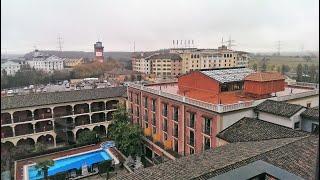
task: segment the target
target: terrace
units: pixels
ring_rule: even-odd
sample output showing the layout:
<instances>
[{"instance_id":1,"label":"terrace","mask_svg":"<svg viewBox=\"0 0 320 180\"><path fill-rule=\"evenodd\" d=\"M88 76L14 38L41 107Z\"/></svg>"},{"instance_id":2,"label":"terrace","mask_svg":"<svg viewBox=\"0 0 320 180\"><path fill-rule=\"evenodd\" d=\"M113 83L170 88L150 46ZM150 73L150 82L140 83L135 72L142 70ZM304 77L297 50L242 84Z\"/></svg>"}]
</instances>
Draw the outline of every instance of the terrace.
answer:
<instances>
[{"instance_id":1,"label":"terrace","mask_svg":"<svg viewBox=\"0 0 320 180\"><path fill-rule=\"evenodd\" d=\"M221 93L217 96L210 94L196 92L180 94L177 81L172 83L168 83L149 85L140 85L132 83L127 84L129 87L141 90L149 93L154 94L188 104L197 106L202 108L221 113L244 108L248 108L256 105L265 100L266 99L256 99L252 97L247 96L240 91L237 91ZM287 86L284 91L279 92L271 94L270 99L281 101L310 96L319 94L319 88L310 88L310 86L307 88L300 86L302 85L298 84L294 86ZM317 85L312 87L318 87Z\"/></svg>"}]
</instances>

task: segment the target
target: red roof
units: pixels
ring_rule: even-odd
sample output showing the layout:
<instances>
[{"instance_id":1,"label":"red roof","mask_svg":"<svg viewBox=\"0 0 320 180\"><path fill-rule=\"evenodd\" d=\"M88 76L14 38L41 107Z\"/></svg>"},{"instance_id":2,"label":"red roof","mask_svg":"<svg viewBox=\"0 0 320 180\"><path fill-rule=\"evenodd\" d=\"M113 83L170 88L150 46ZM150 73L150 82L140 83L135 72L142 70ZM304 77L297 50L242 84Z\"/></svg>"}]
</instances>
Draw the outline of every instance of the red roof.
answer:
<instances>
[{"instance_id":1,"label":"red roof","mask_svg":"<svg viewBox=\"0 0 320 180\"><path fill-rule=\"evenodd\" d=\"M245 80L252 81L267 81L284 80L285 78L285 77L279 73L275 72L255 72L257 73L253 73L245 77Z\"/></svg>"}]
</instances>

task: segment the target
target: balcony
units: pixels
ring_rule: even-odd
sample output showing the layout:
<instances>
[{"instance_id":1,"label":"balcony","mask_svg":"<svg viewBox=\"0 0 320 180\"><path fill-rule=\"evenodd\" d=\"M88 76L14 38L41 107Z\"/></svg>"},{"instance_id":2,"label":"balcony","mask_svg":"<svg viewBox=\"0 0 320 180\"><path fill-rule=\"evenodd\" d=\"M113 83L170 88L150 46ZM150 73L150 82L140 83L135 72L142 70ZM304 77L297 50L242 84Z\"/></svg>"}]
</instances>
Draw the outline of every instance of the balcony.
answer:
<instances>
[{"instance_id":1,"label":"balcony","mask_svg":"<svg viewBox=\"0 0 320 180\"><path fill-rule=\"evenodd\" d=\"M52 113L50 108L43 108L41 109L36 109L34 112L34 118L35 120L44 119L52 118Z\"/></svg>"},{"instance_id":2,"label":"balcony","mask_svg":"<svg viewBox=\"0 0 320 180\"><path fill-rule=\"evenodd\" d=\"M11 119L11 115L8 113L1 113L1 125L10 124L12 123Z\"/></svg>"},{"instance_id":3,"label":"balcony","mask_svg":"<svg viewBox=\"0 0 320 180\"><path fill-rule=\"evenodd\" d=\"M31 121L33 120L32 113L30 110L27 110L23 111L17 111L13 113L13 119L14 123L22 122Z\"/></svg>"},{"instance_id":4,"label":"balcony","mask_svg":"<svg viewBox=\"0 0 320 180\"><path fill-rule=\"evenodd\" d=\"M105 113L96 113L91 116L92 123L104 122L106 118L105 117Z\"/></svg>"},{"instance_id":5,"label":"balcony","mask_svg":"<svg viewBox=\"0 0 320 180\"><path fill-rule=\"evenodd\" d=\"M41 132L49 131L53 130L53 126L51 121L40 121L42 122L37 122L35 125L35 129L36 133Z\"/></svg>"},{"instance_id":6,"label":"balcony","mask_svg":"<svg viewBox=\"0 0 320 180\"><path fill-rule=\"evenodd\" d=\"M60 132L72 131L75 127L75 123L74 125L73 120L70 116L69 118L59 119L60 120L55 120L55 124L54 131L58 134L60 134Z\"/></svg>"},{"instance_id":7,"label":"balcony","mask_svg":"<svg viewBox=\"0 0 320 180\"><path fill-rule=\"evenodd\" d=\"M80 126L88 124L90 124L90 119L89 115L80 115L82 116L77 116L75 119L75 124L76 126Z\"/></svg>"},{"instance_id":8,"label":"balcony","mask_svg":"<svg viewBox=\"0 0 320 180\"><path fill-rule=\"evenodd\" d=\"M91 105L91 112L104 111L105 110L105 106L104 102L93 102Z\"/></svg>"},{"instance_id":9,"label":"balcony","mask_svg":"<svg viewBox=\"0 0 320 180\"><path fill-rule=\"evenodd\" d=\"M34 132L33 125L30 123L26 123L28 124L20 124L15 126L15 135L17 136L29 134L33 134Z\"/></svg>"},{"instance_id":10,"label":"balcony","mask_svg":"<svg viewBox=\"0 0 320 180\"><path fill-rule=\"evenodd\" d=\"M117 100L110 100L112 101L108 101L106 104L106 110L110 110L117 109L118 105L119 105L119 101Z\"/></svg>"},{"instance_id":11,"label":"balcony","mask_svg":"<svg viewBox=\"0 0 320 180\"><path fill-rule=\"evenodd\" d=\"M74 106L74 114L78 114L89 113L89 105L85 103L86 104L78 104Z\"/></svg>"},{"instance_id":12,"label":"balcony","mask_svg":"<svg viewBox=\"0 0 320 180\"><path fill-rule=\"evenodd\" d=\"M4 138L13 137L13 131L12 127L8 126L4 126L6 127L1 127L1 138Z\"/></svg>"},{"instance_id":13,"label":"balcony","mask_svg":"<svg viewBox=\"0 0 320 180\"><path fill-rule=\"evenodd\" d=\"M13 119L14 123L18 123L23 122L32 121L33 119L33 117L14 117Z\"/></svg>"},{"instance_id":14,"label":"balcony","mask_svg":"<svg viewBox=\"0 0 320 180\"><path fill-rule=\"evenodd\" d=\"M54 117L59 117L72 115L73 114L72 109L73 108L69 105L67 106L60 106L56 107L53 109L54 115Z\"/></svg>"}]
</instances>

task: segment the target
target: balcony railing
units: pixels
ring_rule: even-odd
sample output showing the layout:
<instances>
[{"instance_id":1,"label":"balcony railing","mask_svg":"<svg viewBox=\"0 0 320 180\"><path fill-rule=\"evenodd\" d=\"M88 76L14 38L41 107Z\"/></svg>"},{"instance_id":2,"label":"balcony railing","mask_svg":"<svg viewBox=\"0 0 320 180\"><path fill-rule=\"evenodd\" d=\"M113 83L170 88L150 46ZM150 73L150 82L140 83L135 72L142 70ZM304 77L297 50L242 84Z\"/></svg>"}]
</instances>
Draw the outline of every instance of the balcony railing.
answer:
<instances>
[{"instance_id":1,"label":"balcony railing","mask_svg":"<svg viewBox=\"0 0 320 180\"><path fill-rule=\"evenodd\" d=\"M136 84L132 83L129 83L128 86L129 87L137 89L144 91L164 97L182 102L204 108L205 109L220 113L237 110L240 109L247 108L255 106L255 104L257 104L254 100L250 101L245 101L237 103L225 105L221 104L213 104L206 102L194 99L179 95L173 94L150 88L146 86ZM314 95L319 94L319 90L318 88L316 89L311 91L299 93L295 93L290 95L283 96L270 98L278 101L283 101L293 99L310 96ZM319 87L318 84L317 87ZM152 110L155 111L155 109Z\"/></svg>"},{"instance_id":2,"label":"balcony railing","mask_svg":"<svg viewBox=\"0 0 320 180\"><path fill-rule=\"evenodd\" d=\"M13 119L15 123L21 122L32 121L33 119L33 117L22 117L24 118L20 117L14 117Z\"/></svg>"}]
</instances>

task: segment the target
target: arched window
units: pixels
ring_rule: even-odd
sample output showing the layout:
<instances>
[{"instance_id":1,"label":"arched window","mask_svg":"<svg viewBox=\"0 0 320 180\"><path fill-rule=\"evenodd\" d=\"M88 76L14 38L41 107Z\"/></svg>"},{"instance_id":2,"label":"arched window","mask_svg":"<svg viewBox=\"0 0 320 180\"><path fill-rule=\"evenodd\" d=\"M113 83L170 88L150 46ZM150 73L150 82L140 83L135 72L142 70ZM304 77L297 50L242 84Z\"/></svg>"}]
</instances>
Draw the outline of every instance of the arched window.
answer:
<instances>
[{"instance_id":1,"label":"arched window","mask_svg":"<svg viewBox=\"0 0 320 180\"><path fill-rule=\"evenodd\" d=\"M193 54L191 54L191 58L193 58Z\"/></svg>"}]
</instances>

